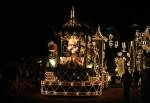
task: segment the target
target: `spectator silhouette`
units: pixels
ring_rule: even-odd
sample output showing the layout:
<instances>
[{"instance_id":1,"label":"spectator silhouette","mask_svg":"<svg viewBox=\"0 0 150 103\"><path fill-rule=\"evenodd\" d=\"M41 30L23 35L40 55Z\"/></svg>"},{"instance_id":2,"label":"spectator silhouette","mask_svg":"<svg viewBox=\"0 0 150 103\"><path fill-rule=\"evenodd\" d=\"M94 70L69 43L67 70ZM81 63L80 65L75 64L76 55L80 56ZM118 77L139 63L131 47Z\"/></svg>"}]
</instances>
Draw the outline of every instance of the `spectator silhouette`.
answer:
<instances>
[{"instance_id":1,"label":"spectator silhouette","mask_svg":"<svg viewBox=\"0 0 150 103\"><path fill-rule=\"evenodd\" d=\"M140 76L140 74L138 70L136 68L133 74L133 86L136 90L138 87Z\"/></svg>"},{"instance_id":2,"label":"spectator silhouette","mask_svg":"<svg viewBox=\"0 0 150 103\"><path fill-rule=\"evenodd\" d=\"M143 100L145 101L149 100L150 96L150 91L149 93L150 89L150 78L149 80L150 73L150 69L146 69L142 71L142 75L141 80L142 80L141 83L141 91Z\"/></svg>"},{"instance_id":3,"label":"spectator silhouette","mask_svg":"<svg viewBox=\"0 0 150 103\"><path fill-rule=\"evenodd\" d=\"M132 77L128 70L129 69L125 69L125 73L123 73L121 80L121 84L123 84L124 92L124 96L127 97L128 97L130 93L130 89L132 82Z\"/></svg>"}]
</instances>

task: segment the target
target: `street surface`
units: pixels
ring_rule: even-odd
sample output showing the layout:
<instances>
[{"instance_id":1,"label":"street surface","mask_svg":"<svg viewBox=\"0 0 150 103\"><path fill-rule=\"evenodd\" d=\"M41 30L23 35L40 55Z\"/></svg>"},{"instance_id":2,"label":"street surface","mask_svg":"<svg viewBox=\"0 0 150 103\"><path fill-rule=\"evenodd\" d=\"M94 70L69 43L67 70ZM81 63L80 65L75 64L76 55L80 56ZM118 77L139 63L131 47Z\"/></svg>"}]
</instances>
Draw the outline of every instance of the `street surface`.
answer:
<instances>
[{"instance_id":1,"label":"street surface","mask_svg":"<svg viewBox=\"0 0 150 103\"><path fill-rule=\"evenodd\" d=\"M40 91L30 90L30 93L29 91L23 94L21 94L17 96L15 95L8 98L11 98L7 100L10 100L11 102L20 103L24 102L27 103L81 103L79 102L84 103L143 103L141 98L140 89L136 90L131 88L131 90L129 98L125 98L123 95L123 88L119 87L110 87L108 88L103 90L103 92L101 96L97 97L56 97L48 96L44 96L40 94Z\"/></svg>"}]
</instances>

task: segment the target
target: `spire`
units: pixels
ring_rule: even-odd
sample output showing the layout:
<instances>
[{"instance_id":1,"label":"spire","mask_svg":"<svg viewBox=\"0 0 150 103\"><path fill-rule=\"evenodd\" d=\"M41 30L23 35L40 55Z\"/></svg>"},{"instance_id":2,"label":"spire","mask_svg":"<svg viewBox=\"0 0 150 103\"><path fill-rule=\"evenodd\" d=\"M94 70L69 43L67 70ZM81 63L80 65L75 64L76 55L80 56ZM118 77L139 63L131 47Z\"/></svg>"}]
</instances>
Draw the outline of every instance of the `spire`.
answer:
<instances>
[{"instance_id":1,"label":"spire","mask_svg":"<svg viewBox=\"0 0 150 103\"><path fill-rule=\"evenodd\" d=\"M64 28L65 26L69 27L80 26L80 24L76 21L75 17L75 13L74 6L72 6L72 8L70 12L71 12L69 21L65 24L64 23Z\"/></svg>"},{"instance_id":2,"label":"spire","mask_svg":"<svg viewBox=\"0 0 150 103\"><path fill-rule=\"evenodd\" d=\"M72 6L72 18L75 18L74 11L74 6Z\"/></svg>"},{"instance_id":3,"label":"spire","mask_svg":"<svg viewBox=\"0 0 150 103\"><path fill-rule=\"evenodd\" d=\"M72 20L72 24L73 28L75 24L75 19L74 10L74 6L72 6L72 11L71 9L72 13L72 18L69 18Z\"/></svg>"},{"instance_id":4,"label":"spire","mask_svg":"<svg viewBox=\"0 0 150 103\"><path fill-rule=\"evenodd\" d=\"M98 24L98 27L96 35L100 36L98 37L106 41L107 43L107 38L103 36L100 30L100 26Z\"/></svg>"},{"instance_id":5,"label":"spire","mask_svg":"<svg viewBox=\"0 0 150 103\"><path fill-rule=\"evenodd\" d=\"M70 15L71 13L70 18L71 20L73 18L72 13L72 8L70 12L71 12Z\"/></svg>"},{"instance_id":6,"label":"spire","mask_svg":"<svg viewBox=\"0 0 150 103\"><path fill-rule=\"evenodd\" d=\"M102 36L100 29L100 26L98 24L98 30L97 30L100 36Z\"/></svg>"}]
</instances>

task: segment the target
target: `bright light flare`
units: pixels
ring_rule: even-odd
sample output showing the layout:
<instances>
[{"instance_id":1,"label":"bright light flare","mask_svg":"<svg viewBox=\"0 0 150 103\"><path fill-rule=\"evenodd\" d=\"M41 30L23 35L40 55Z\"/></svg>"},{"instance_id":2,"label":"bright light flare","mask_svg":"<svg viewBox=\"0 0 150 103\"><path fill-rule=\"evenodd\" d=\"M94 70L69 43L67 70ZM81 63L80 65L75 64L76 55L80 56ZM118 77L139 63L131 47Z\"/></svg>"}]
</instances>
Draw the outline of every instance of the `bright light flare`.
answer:
<instances>
[{"instance_id":1,"label":"bright light flare","mask_svg":"<svg viewBox=\"0 0 150 103\"><path fill-rule=\"evenodd\" d=\"M49 59L49 61L52 67L56 67L56 59Z\"/></svg>"}]
</instances>

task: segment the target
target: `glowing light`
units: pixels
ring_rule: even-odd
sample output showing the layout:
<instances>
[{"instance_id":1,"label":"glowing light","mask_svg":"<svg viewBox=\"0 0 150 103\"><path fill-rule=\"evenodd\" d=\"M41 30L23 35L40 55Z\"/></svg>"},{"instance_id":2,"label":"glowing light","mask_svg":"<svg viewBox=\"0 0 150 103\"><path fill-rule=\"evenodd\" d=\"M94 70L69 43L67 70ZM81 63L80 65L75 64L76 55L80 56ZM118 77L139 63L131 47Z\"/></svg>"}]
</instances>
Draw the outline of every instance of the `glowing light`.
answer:
<instances>
[{"instance_id":1,"label":"glowing light","mask_svg":"<svg viewBox=\"0 0 150 103\"><path fill-rule=\"evenodd\" d=\"M109 34L109 40L112 40L114 36L111 34Z\"/></svg>"},{"instance_id":2,"label":"glowing light","mask_svg":"<svg viewBox=\"0 0 150 103\"><path fill-rule=\"evenodd\" d=\"M41 84L44 85L44 81L42 81Z\"/></svg>"},{"instance_id":3,"label":"glowing light","mask_svg":"<svg viewBox=\"0 0 150 103\"><path fill-rule=\"evenodd\" d=\"M71 86L74 86L74 84L75 83L71 82Z\"/></svg>"},{"instance_id":4,"label":"glowing light","mask_svg":"<svg viewBox=\"0 0 150 103\"><path fill-rule=\"evenodd\" d=\"M122 45L123 50L121 51L125 52L126 44L127 43L123 42Z\"/></svg>"},{"instance_id":5,"label":"glowing light","mask_svg":"<svg viewBox=\"0 0 150 103\"><path fill-rule=\"evenodd\" d=\"M93 64L89 64L85 67L90 68L94 67L93 66Z\"/></svg>"},{"instance_id":6,"label":"glowing light","mask_svg":"<svg viewBox=\"0 0 150 103\"><path fill-rule=\"evenodd\" d=\"M51 85L51 82L49 82L49 85Z\"/></svg>"},{"instance_id":7,"label":"glowing light","mask_svg":"<svg viewBox=\"0 0 150 103\"><path fill-rule=\"evenodd\" d=\"M115 48L119 47L118 46L118 41L115 41Z\"/></svg>"},{"instance_id":8,"label":"glowing light","mask_svg":"<svg viewBox=\"0 0 150 103\"><path fill-rule=\"evenodd\" d=\"M68 43L71 47L71 45L76 45L77 43L77 37L75 36L71 36L71 37L68 42Z\"/></svg>"},{"instance_id":9,"label":"glowing light","mask_svg":"<svg viewBox=\"0 0 150 103\"><path fill-rule=\"evenodd\" d=\"M78 95L79 95L79 92L75 93Z\"/></svg>"},{"instance_id":10,"label":"glowing light","mask_svg":"<svg viewBox=\"0 0 150 103\"><path fill-rule=\"evenodd\" d=\"M40 60L38 61L36 62L38 63L42 63L42 61Z\"/></svg>"},{"instance_id":11,"label":"glowing light","mask_svg":"<svg viewBox=\"0 0 150 103\"><path fill-rule=\"evenodd\" d=\"M111 76L108 76L108 81L111 81Z\"/></svg>"},{"instance_id":12,"label":"glowing light","mask_svg":"<svg viewBox=\"0 0 150 103\"><path fill-rule=\"evenodd\" d=\"M124 58L123 56L123 60L126 60L125 56Z\"/></svg>"},{"instance_id":13,"label":"glowing light","mask_svg":"<svg viewBox=\"0 0 150 103\"><path fill-rule=\"evenodd\" d=\"M130 66L130 62L131 61L127 62L127 66Z\"/></svg>"},{"instance_id":14,"label":"glowing light","mask_svg":"<svg viewBox=\"0 0 150 103\"><path fill-rule=\"evenodd\" d=\"M58 93L54 91L54 95L56 95Z\"/></svg>"},{"instance_id":15,"label":"glowing light","mask_svg":"<svg viewBox=\"0 0 150 103\"><path fill-rule=\"evenodd\" d=\"M126 48L126 45L123 41L122 46L123 49Z\"/></svg>"},{"instance_id":16,"label":"glowing light","mask_svg":"<svg viewBox=\"0 0 150 103\"><path fill-rule=\"evenodd\" d=\"M49 59L49 61L52 67L56 67L56 59Z\"/></svg>"},{"instance_id":17,"label":"glowing light","mask_svg":"<svg viewBox=\"0 0 150 103\"><path fill-rule=\"evenodd\" d=\"M127 56L130 57L130 53L127 53Z\"/></svg>"},{"instance_id":18,"label":"glowing light","mask_svg":"<svg viewBox=\"0 0 150 103\"><path fill-rule=\"evenodd\" d=\"M63 93L66 95L69 93L65 92Z\"/></svg>"},{"instance_id":19,"label":"glowing light","mask_svg":"<svg viewBox=\"0 0 150 103\"><path fill-rule=\"evenodd\" d=\"M62 85L61 81L59 84L60 85Z\"/></svg>"},{"instance_id":20,"label":"glowing light","mask_svg":"<svg viewBox=\"0 0 150 103\"><path fill-rule=\"evenodd\" d=\"M135 46L133 44L135 43L132 41L130 42L131 46L131 47Z\"/></svg>"},{"instance_id":21,"label":"glowing light","mask_svg":"<svg viewBox=\"0 0 150 103\"><path fill-rule=\"evenodd\" d=\"M109 41L109 46L112 47L113 45L113 41Z\"/></svg>"},{"instance_id":22,"label":"glowing light","mask_svg":"<svg viewBox=\"0 0 150 103\"><path fill-rule=\"evenodd\" d=\"M122 56L122 52L120 52L119 51L118 56Z\"/></svg>"},{"instance_id":23,"label":"glowing light","mask_svg":"<svg viewBox=\"0 0 150 103\"><path fill-rule=\"evenodd\" d=\"M88 95L89 95L89 92L85 93Z\"/></svg>"}]
</instances>

